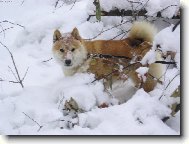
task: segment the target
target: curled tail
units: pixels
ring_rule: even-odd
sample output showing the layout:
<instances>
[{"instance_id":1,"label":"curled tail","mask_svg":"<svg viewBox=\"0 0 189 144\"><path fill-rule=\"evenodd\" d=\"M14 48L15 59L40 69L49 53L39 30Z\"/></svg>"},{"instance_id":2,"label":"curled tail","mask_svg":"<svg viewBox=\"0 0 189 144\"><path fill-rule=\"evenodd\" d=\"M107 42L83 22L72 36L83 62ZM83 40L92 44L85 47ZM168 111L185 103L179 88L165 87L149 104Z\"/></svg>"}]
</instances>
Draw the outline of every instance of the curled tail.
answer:
<instances>
[{"instance_id":1,"label":"curled tail","mask_svg":"<svg viewBox=\"0 0 189 144\"><path fill-rule=\"evenodd\" d=\"M134 22L133 26L132 26L130 31L129 33L129 37L132 39L138 39L144 41L153 42L154 37L157 31L155 27L155 26L150 23L145 21L140 21L142 22Z\"/></svg>"}]
</instances>

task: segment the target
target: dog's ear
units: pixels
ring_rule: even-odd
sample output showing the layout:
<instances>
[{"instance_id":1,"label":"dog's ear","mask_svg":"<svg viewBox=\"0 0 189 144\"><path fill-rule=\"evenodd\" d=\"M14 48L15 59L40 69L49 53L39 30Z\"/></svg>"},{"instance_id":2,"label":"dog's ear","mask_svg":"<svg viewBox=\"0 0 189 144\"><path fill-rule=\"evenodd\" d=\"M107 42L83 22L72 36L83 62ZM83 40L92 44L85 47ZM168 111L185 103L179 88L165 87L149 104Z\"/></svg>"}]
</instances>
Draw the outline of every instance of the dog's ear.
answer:
<instances>
[{"instance_id":1,"label":"dog's ear","mask_svg":"<svg viewBox=\"0 0 189 144\"><path fill-rule=\"evenodd\" d=\"M77 28L74 28L72 32L71 33L72 36L76 39L80 41L82 39L80 35L79 36L79 32Z\"/></svg>"},{"instance_id":2,"label":"dog's ear","mask_svg":"<svg viewBox=\"0 0 189 144\"><path fill-rule=\"evenodd\" d=\"M60 39L62 36L59 30L55 30L54 32L53 39L53 43L54 43L59 40L60 40Z\"/></svg>"}]
</instances>

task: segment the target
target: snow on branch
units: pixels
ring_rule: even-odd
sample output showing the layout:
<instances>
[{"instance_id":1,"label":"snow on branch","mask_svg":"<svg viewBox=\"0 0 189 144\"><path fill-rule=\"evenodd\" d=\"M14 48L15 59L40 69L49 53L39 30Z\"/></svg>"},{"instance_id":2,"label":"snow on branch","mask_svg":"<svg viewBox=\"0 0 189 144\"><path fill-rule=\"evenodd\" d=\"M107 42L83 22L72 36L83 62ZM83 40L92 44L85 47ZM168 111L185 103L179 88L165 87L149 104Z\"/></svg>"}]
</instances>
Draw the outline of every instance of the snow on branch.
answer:
<instances>
[{"instance_id":1,"label":"snow on branch","mask_svg":"<svg viewBox=\"0 0 189 144\"><path fill-rule=\"evenodd\" d=\"M127 16L132 16L136 21L138 16L149 17L149 16L156 17L162 18L161 17L165 18L180 19L180 15L178 14L173 14L177 12L177 7L179 7L179 4L176 0L174 3L170 3L170 5L164 7L163 1L158 4L162 5L158 8L154 8L153 10L153 7L156 7L155 3L154 3L151 1L147 0L146 2L142 1L133 1L129 0L125 1L120 1L116 3L112 1L111 0L107 6L107 2L104 0L101 1L102 5L101 8L102 16L122 16L120 17ZM95 14L93 14L93 11L95 11L95 6L92 6L92 4L89 4L90 9L89 10L89 16L87 20L89 21L92 16L95 16ZM162 12L165 12L167 9L171 9L169 8L173 8L173 9L170 14L166 14Z\"/></svg>"}]
</instances>

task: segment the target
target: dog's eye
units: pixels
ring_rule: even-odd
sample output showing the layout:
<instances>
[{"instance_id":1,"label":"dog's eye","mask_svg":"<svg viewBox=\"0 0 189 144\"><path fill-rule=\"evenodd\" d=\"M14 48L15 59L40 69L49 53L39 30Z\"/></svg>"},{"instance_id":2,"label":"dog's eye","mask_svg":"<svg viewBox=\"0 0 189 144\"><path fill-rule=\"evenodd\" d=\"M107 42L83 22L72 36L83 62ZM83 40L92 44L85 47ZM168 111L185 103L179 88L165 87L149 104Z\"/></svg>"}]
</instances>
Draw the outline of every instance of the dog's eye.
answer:
<instances>
[{"instance_id":1,"label":"dog's eye","mask_svg":"<svg viewBox=\"0 0 189 144\"><path fill-rule=\"evenodd\" d=\"M61 52L64 52L64 49L60 49Z\"/></svg>"},{"instance_id":2,"label":"dog's eye","mask_svg":"<svg viewBox=\"0 0 189 144\"><path fill-rule=\"evenodd\" d=\"M75 49L74 47L71 51L73 51L71 52L75 51Z\"/></svg>"}]
</instances>

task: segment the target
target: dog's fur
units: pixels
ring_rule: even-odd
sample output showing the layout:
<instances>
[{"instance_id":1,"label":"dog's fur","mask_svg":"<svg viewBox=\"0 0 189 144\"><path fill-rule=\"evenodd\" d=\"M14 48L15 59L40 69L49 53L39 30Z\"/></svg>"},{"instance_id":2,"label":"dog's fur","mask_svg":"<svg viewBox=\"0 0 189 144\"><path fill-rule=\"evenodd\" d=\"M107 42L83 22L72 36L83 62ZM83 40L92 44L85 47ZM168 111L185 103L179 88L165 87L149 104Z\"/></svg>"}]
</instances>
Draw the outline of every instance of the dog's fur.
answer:
<instances>
[{"instance_id":1,"label":"dog's fur","mask_svg":"<svg viewBox=\"0 0 189 144\"><path fill-rule=\"evenodd\" d=\"M55 58L59 63L62 67L63 71L66 76L70 76L78 72L90 72L94 73L97 77L102 76L109 71L108 69L113 66L112 63L120 62L120 60L111 59L111 60L100 59L95 59L96 64L92 64L93 60L94 59L88 58L88 54L101 54L117 56L123 56L132 59L135 57L135 60L141 60L144 56L151 48L151 44L153 40L156 30L153 25L146 22L135 22L132 27L128 38L121 40L103 40L87 41L81 38L77 29L75 27L71 33L66 33L62 35L59 30L55 30L53 37L53 53ZM157 82L152 78L148 77L145 83L141 86L141 80L138 75L135 71L139 66L135 67L126 72L130 78L131 78L137 87L142 87L147 91L152 91ZM160 65L156 64L150 67L150 75L156 76L162 75L162 70ZM130 63L127 61L122 61L122 64L128 65ZM140 82L140 86L139 85Z\"/></svg>"}]
</instances>

